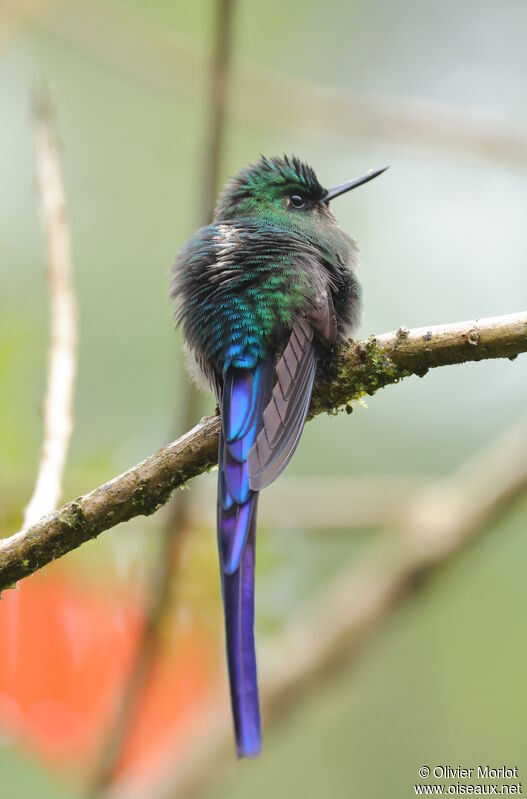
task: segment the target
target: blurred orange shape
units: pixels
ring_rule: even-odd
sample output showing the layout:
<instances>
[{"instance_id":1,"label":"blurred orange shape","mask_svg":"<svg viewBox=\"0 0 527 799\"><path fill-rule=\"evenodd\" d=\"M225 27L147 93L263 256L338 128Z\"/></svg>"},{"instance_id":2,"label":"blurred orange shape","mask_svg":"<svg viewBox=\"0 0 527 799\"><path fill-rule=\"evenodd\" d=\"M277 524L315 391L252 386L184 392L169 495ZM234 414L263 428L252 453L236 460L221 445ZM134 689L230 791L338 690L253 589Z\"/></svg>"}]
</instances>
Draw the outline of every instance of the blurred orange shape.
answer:
<instances>
[{"instance_id":1,"label":"blurred orange shape","mask_svg":"<svg viewBox=\"0 0 527 799\"><path fill-rule=\"evenodd\" d=\"M21 583L16 590L5 592L0 607L0 732L4 743L23 742L44 757L65 766L83 766L98 753L135 652L141 631L142 611L133 590L108 595L93 587L73 585L61 572L35 575ZM215 676L215 666L205 634L193 627L175 632L173 644L161 652L146 683L144 693L134 715L121 766L136 765L170 735L177 744L179 734L183 735L188 721L204 710Z\"/></svg>"}]
</instances>

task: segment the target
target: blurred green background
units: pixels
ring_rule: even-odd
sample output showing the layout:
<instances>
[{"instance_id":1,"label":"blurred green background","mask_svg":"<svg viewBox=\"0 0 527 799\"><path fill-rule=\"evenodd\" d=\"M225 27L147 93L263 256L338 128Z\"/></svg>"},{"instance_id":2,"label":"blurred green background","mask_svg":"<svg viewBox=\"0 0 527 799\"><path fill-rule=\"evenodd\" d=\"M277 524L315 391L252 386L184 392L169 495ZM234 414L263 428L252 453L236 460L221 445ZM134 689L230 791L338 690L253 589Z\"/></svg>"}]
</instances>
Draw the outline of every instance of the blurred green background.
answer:
<instances>
[{"instance_id":1,"label":"blurred green background","mask_svg":"<svg viewBox=\"0 0 527 799\"><path fill-rule=\"evenodd\" d=\"M79 368L75 408L75 429L66 473L65 499L83 493L147 456L171 437L184 378L180 336L174 333L168 297L168 269L180 245L198 225L207 106L207 73L214 19L214 3L98 0L90 2L0 2L0 530L6 535L17 530L34 482L41 439L41 403L45 385L48 323L44 241L39 217L30 104L31 91L46 83L56 106L72 232L75 280L81 311ZM336 211L341 225L358 239L365 304L361 334L525 310L527 295L527 94L525 90L527 6L524 0L437 2L426 0L239 1L236 7L231 87L222 178L264 154L294 153L312 164L323 184L331 185L388 162L392 168L383 178L340 202ZM207 796L408 797L422 764L510 765L527 775L525 581L527 505L524 501L509 512L420 597L395 615L357 660L314 688L312 696L266 737L265 755L256 763L243 763L215 781ZM320 418L308 425L287 476L443 475L511 424L526 409L527 369L523 358L439 370L379 393L350 417ZM261 638L368 541L368 533L304 532L277 527L260 531L256 627ZM45 571L65 568L80 582L135 585L141 597L165 517L162 513L115 529ZM74 797L82 787L80 779L7 738L0 759L4 795ZM202 527L188 540L187 565L178 599L194 619L196 601L221 635L214 530ZM196 481L213 504L214 474Z\"/></svg>"}]
</instances>

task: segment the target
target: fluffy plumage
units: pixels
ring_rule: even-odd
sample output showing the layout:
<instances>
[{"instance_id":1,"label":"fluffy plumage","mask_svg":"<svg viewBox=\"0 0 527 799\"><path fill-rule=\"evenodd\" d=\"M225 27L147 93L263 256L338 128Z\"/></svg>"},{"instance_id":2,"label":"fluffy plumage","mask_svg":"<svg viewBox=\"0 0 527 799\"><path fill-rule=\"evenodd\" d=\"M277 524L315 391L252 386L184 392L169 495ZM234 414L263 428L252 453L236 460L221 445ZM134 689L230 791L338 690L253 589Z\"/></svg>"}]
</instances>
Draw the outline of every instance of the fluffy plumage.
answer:
<instances>
[{"instance_id":1,"label":"fluffy plumage","mask_svg":"<svg viewBox=\"0 0 527 799\"><path fill-rule=\"evenodd\" d=\"M238 755L251 757L259 753L261 745L254 637L254 574L256 515L259 490L273 481L287 465L298 443L309 407L317 361L342 335L348 335L359 321L360 289L354 272L358 252L352 239L340 230L324 197L326 193L311 168L296 158L263 158L239 173L228 184L218 201L214 222L198 231L182 248L173 267L172 297L176 303L176 321L182 328L187 345L216 394L222 419L218 461L218 540L231 696Z\"/></svg>"}]
</instances>

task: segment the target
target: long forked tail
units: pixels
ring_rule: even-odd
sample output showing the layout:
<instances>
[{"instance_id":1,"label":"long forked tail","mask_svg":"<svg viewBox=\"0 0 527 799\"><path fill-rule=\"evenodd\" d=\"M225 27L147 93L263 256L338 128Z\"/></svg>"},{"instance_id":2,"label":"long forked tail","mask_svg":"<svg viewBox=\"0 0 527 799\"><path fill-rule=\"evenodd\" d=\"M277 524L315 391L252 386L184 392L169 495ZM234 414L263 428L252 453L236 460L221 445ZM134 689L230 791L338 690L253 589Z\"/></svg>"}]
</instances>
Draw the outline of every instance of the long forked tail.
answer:
<instances>
[{"instance_id":1,"label":"long forked tail","mask_svg":"<svg viewBox=\"0 0 527 799\"><path fill-rule=\"evenodd\" d=\"M218 517L218 540L222 590L225 619L226 644L232 708L238 757L256 757L261 749L260 718L254 633L254 580L256 525L258 493L250 490L247 456L262 426L262 413L272 393L273 362L264 362L251 369L230 368L225 375L221 393L222 427L219 446Z\"/></svg>"}]
</instances>

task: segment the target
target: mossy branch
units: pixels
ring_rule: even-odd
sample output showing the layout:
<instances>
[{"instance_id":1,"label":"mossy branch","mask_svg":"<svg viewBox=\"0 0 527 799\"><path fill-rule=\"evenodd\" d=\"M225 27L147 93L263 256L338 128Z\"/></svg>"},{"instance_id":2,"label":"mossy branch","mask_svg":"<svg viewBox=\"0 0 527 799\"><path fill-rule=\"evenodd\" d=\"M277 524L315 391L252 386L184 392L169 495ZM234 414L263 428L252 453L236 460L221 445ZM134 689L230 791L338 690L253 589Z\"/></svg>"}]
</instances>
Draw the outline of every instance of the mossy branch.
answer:
<instances>
[{"instance_id":1,"label":"mossy branch","mask_svg":"<svg viewBox=\"0 0 527 799\"><path fill-rule=\"evenodd\" d=\"M216 464L219 423L219 417L205 417L198 425L178 440L164 447L120 476L63 506L28 528L4 540L0 545L0 591L6 588L110 528L139 515L150 515L165 504L173 490ZM428 370L435 367L496 358L513 358L527 351L527 312L472 321L408 330L404 328L363 341L343 343L320 367L311 408L311 417L323 412L335 413L365 394L373 395L378 389L412 375L424 376Z\"/></svg>"}]
</instances>

